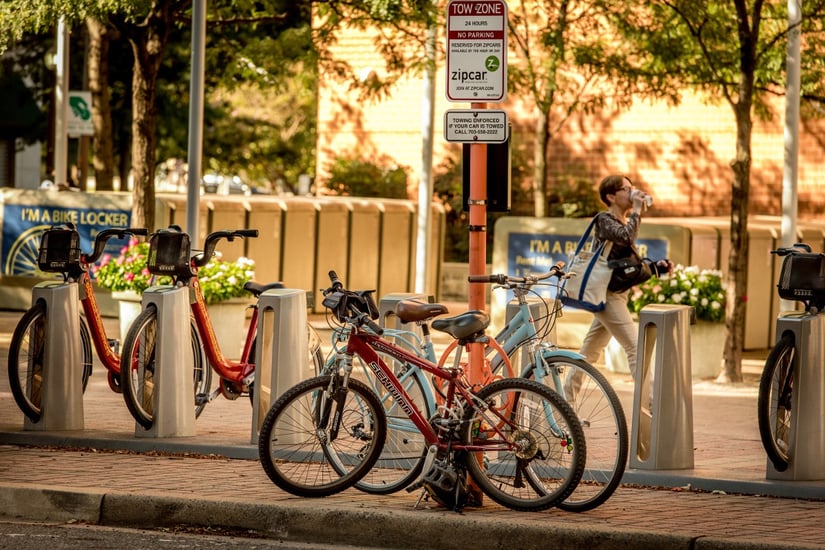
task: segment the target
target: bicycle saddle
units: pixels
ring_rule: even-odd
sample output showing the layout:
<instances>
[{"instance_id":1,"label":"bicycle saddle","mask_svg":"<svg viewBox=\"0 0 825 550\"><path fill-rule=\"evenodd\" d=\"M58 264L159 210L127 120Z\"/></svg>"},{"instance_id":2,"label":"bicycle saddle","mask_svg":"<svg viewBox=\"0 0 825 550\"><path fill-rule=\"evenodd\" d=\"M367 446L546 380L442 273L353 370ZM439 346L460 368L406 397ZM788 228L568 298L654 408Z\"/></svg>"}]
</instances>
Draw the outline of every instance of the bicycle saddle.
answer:
<instances>
[{"instance_id":1,"label":"bicycle saddle","mask_svg":"<svg viewBox=\"0 0 825 550\"><path fill-rule=\"evenodd\" d=\"M412 299L399 301L396 305L395 313L403 323L423 321L439 315L449 313L447 307L442 304L434 303L433 304Z\"/></svg>"},{"instance_id":2,"label":"bicycle saddle","mask_svg":"<svg viewBox=\"0 0 825 550\"><path fill-rule=\"evenodd\" d=\"M278 289L285 288L283 282L275 282L267 284L263 284L257 283L253 281L250 281L244 284L244 289L251 293L256 297L260 295L267 290L278 288Z\"/></svg>"},{"instance_id":3,"label":"bicycle saddle","mask_svg":"<svg viewBox=\"0 0 825 550\"><path fill-rule=\"evenodd\" d=\"M478 310L472 310L457 316L443 319L437 319L433 321L431 325L433 329L446 333L460 340L466 339L482 332L486 329L490 322L489 316L486 312Z\"/></svg>"}]
</instances>

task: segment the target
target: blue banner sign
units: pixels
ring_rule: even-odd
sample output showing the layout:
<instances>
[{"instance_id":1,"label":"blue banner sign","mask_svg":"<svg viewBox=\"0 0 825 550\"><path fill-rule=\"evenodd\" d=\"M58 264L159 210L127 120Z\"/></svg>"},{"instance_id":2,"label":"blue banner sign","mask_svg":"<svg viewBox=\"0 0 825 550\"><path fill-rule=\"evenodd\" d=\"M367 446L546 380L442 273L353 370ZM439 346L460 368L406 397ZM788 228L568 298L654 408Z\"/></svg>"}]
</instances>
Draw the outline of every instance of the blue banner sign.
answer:
<instances>
[{"instance_id":1,"label":"blue banner sign","mask_svg":"<svg viewBox=\"0 0 825 550\"><path fill-rule=\"evenodd\" d=\"M36 265L41 237L46 230L69 222L75 224L81 239L81 251L91 252L92 243L99 231L109 228L129 228L130 211L111 209L80 208L51 205L25 205L4 203L2 241L2 271L4 275L41 275ZM105 253L118 254L121 248L127 244L126 240L109 239Z\"/></svg>"}]
</instances>

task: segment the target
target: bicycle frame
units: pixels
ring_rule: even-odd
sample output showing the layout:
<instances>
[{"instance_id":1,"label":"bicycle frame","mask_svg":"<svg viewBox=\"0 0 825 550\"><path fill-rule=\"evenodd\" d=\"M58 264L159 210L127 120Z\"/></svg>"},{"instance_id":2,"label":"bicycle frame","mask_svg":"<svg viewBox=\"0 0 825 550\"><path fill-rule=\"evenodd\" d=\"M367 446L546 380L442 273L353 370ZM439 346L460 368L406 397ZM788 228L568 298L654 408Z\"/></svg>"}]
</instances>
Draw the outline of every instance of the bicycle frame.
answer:
<instances>
[{"instance_id":1,"label":"bicycle frame","mask_svg":"<svg viewBox=\"0 0 825 550\"><path fill-rule=\"evenodd\" d=\"M106 369L119 376L120 372L120 357L110 345L98 306L91 278L85 270L76 282L79 286L81 303L91 335L92 340L98 357Z\"/></svg>"},{"instance_id":2,"label":"bicycle frame","mask_svg":"<svg viewBox=\"0 0 825 550\"><path fill-rule=\"evenodd\" d=\"M481 451L510 448L512 445L503 440L493 441L486 445L470 445L457 443L453 441L442 442L435 430L403 388L392 371L380 357L378 351L403 362L417 367L435 376L448 382L445 402L449 405L455 402L457 396L473 406L477 406L474 395L459 382L463 372L459 369L446 369L413 354L383 339L379 336L360 331L352 328L347 347L347 357L358 355L371 370L422 434L429 447L435 445L441 449L446 449L449 444L454 450ZM505 438L496 423L491 427L498 435Z\"/></svg>"},{"instance_id":3,"label":"bicycle frame","mask_svg":"<svg viewBox=\"0 0 825 550\"><path fill-rule=\"evenodd\" d=\"M256 335L257 327L258 309L257 304L252 305L253 311L247 332L240 361L230 360L224 356L217 339L197 277L193 277L189 282L190 294L190 307L209 363L219 376L230 381L248 384L253 381L255 368L254 358L250 358L251 348Z\"/></svg>"}]
</instances>

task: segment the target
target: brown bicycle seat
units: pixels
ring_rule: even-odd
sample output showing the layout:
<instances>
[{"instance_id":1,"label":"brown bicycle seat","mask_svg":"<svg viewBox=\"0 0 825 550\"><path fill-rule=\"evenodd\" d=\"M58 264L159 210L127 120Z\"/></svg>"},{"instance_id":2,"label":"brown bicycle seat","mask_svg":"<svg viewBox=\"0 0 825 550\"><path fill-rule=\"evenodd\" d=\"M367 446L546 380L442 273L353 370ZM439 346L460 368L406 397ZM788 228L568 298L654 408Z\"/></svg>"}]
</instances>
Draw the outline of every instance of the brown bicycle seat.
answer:
<instances>
[{"instance_id":1,"label":"brown bicycle seat","mask_svg":"<svg viewBox=\"0 0 825 550\"><path fill-rule=\"evenodd\" d=\"M399 301L395 307L395 314L401 321L405 323L423 321L439 315L449 313L447 307L442 304L423 302L419 300L411 299Z\"/></svg>"}]
</instances>

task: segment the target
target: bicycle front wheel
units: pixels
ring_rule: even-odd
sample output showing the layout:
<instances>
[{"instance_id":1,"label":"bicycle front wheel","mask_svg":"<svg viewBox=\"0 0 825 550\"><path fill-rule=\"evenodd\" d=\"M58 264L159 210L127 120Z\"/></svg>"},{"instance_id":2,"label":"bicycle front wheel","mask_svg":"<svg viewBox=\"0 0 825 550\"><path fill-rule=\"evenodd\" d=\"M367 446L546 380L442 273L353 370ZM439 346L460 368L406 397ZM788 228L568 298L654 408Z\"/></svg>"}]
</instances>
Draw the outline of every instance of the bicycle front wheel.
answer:
<instances>
[{"instance_id":1,"label":"bicycle front wheel","mask_svg":"<svg viewBox=\"0 0 825 550\"><path fill-rule=\"evenodd\" d=\"M13 333L9 348L8 371L10 389L17 405L29 420L36 423L42 418L42 395L43 373L45 358L45 343L48 320L45 303L38 301L22 316ZM82 391L85 392L91 372L92 358L91 346L88 328L81 317L80 322L81 332L80 336L82 369Z\"/></svg>"},{"instance_id":2,"label":"bicycle front wheel","mask_svg":"<svg viewBox=\"0 0 825 550\"><path fill-rule=\"evenodd\" d=\"M463 441L468 445L485 450L467 455L466 462L471 477L486 495L503 506L520 511L539 511L558 505L573 492L582 476L586 461L585 434L572 408L557 394L538 382L519 378L511 378L494 382L481 389L475 396L486 405L465 410Z\"/></svg>"},{"instance_id":3,"label":"bicycle front wheel","mask_svg":"<svg viewBox=\"0 0 825 550\"><path fill-rule=\"evenodd\" d=\"M136 422L148 430L153 426L155 410L155 373L157 357L158 330L157 311L154 305L150 305L138 315L130 327L123 344L121 359L121 384L126 405ZM190 343L193 355L193 379L195 402L195 417L199 416L206 404L205 400L197 398L208 394L211 382L211 371L208 364L203 359L201 342L194 322L190 320Z\"/></svg>"},{"instance_id":4,"label":"bicycle front wheel","mask_svg":"<svg viewBox=\"0 0 825 550\"><path fill-rule=\"evenodd\" d=\"M789 454L791 433L790 429L793 403L794 368L797 357L794 335L790 332L785 332L770 353L761 377L757 402L758 425L763 446L769 458L778 472L787 470L790 458Z\"/></svg>"},{"instance_id":5,"label":"bicycle front wheel","mask_svg":"<svg viewBox=\"0 0 825 550\"><path fill-rule=\"evenodd\" d=\"M607 379L597 368L582 360L544 354L539 365L531 364L528 369L527 378L533 378L548 386L564 397L576 414L582 426L588 446L586 467L582 478L575 491L557 506L566 511L581 512L595 508L607 500L619 485L625 471L628 457L629 442L626 418L620 400Z\"/></svg>"},{"instance_id":6,"label":"bicycle front wheel","mask_svg":"<svg viewBox=\"0 0 825 550\"><path fill-rule=\"evenodd\" d=\"M323 497L342 491L352 486L370 470L378 458L386 436L386 425L382 406L371 390L356 380L350 380L346 389L337 386L338 376L321 376L304 381L286 391L272 406L263 421L259 437L259 458L266 474L280 488L294 495L306 497Z\"/></svg>"}]
</instances>

